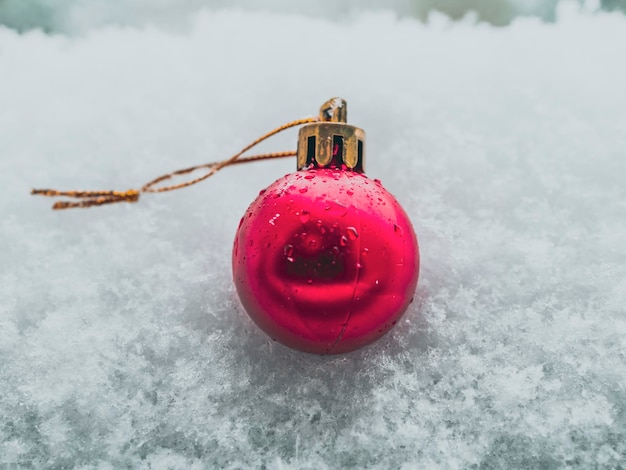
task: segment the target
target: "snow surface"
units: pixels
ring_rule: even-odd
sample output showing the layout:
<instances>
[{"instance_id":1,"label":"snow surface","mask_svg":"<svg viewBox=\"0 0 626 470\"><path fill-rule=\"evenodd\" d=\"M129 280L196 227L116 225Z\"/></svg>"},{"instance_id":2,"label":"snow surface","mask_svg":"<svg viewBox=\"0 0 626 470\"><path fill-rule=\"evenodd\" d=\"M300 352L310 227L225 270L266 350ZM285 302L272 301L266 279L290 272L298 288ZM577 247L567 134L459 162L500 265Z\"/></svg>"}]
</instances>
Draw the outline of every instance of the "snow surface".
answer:
<instances>
[{"instance_id":1,"label":"snow surface","mask_svg":"<svg viewBox=\"0 0 626 470\"><path fill-rule=\"evenodd\" d=\"M622 468L626 467L626 18L621 14L584 14L564 5L556 25L521 19L504 29L434 18L428 26L388 14L363 14L345 22L276 13L233 11L195 13L187 30L105 27L76 38L0 29L0 358L0 468L406 468ZM231 283L230 250L238 220L259 190L296 166L292 160L231 167L201 185L169 194L144 196L139 203L53 213L50 200L28 196L31 187L126 189L139 185L164 172L229 156L258 135L290 119L315 114L322 101L337 95L348 99L350 121L368 131L368 175L381 179L411 215L421 244L422 268L417 295L402 324L370 348L335 358L297 353L268 340L243 313ZM272 140L263 149L289 149L295 146L295 131Z\"/></svg>"}]
</instances>

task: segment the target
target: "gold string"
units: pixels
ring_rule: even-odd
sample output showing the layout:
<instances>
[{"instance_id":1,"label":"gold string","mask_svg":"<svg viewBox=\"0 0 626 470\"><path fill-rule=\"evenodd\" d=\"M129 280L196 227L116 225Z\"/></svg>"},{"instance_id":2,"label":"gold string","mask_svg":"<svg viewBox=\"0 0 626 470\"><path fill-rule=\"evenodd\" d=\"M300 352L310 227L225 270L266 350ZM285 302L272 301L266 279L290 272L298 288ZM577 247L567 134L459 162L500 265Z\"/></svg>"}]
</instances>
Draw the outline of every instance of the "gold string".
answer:
<instances>
[{"instance_id":1,"label":"gold string","mask_svg":"<svg viewBox=\"0 0 626 470\"><path fill-rule=\"evenodd\" d=\"M137 202L141 193L156 193L176 190L196 184L208 178L225 167L230 165L270 159L274 159L295 156L297 151L289 151L266 153L242 157L243 154L270 137L292 127L319 121L319 117L312 117L292 121L276 128L258 138L228 159L220 161L190 167L160 176L143 185L141 189L131 189L124 191L105 190L85 191L74 190L70 191L62 191L51 189L33 189L30 194L51 197L66 197L78 199L80 201L58 201L52 206L54 210L74 208L83 208L123 202ZM181 183L168 186L157 187L158 184L177 176L189 174L201 169L208 170L206 174L191 180Z\"/></svg>"}]
</instances>

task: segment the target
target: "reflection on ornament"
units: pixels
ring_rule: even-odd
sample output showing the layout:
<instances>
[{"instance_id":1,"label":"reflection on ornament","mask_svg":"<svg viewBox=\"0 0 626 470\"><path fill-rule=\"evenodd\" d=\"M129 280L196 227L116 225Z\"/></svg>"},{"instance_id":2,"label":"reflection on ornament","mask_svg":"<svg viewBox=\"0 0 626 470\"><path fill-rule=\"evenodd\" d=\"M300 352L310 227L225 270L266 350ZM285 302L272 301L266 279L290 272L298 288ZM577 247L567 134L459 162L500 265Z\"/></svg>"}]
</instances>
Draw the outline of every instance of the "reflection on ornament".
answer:
<instances>
[{"instance_id":1,"label":"reflection on ornament","mask_svg":"<svg viewBox=\"0 0 626 470\"><path fill-rule=\"evenodd\" d=\"M362 130L346 124L346 102L334 98L322 106L321 121L301 128L297 153L299 170L281 178L259 194L242 219L236 234L233 253L233 276L241 302L252 319L273 339L295 349L318 354L344 353L360 348L379 338L395 324L411 302L416 286L419 268L419 255L416 237L409 219L394 197L376 180L371 180L363 174L365 134Z\"/></svg>"}]
</instances>

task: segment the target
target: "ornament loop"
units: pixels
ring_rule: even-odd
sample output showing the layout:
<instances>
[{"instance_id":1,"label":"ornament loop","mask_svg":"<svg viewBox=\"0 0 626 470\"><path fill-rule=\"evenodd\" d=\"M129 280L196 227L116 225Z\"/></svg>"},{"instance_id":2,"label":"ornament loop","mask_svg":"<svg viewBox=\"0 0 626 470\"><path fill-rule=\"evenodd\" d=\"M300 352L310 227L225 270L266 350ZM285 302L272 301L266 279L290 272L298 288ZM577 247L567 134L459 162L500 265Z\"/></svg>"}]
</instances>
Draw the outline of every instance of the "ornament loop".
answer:
<instances>
[{"instance_id":1,"label":"ornament loop","mask_svg":"<svg viewBox=\"0 0 626 470\"><path fill-rule=\"evenodd\" d=\"M31 194L52 197L61 196L80 199L79 201L59 201L53 205L53 209L83 208L122 202L137 202L141 193L158 193L176 190L196 184L210 177L226 166L260 160L297 156L297 168L302 169L314 166L322 167L335 165L340 166L344 164L346 168L363 173L365 134L363 130L347 124L347 102L340 98L331 98L320 107L319 117L312 117L291 121L263 135L226 160L193 166L160 176L148 182L139 189L132 189L125 191L102 190L90 191L63 191L48 189L32 189ZM244 157L242 155L268 138L289 128L309 124L300 130L297 151L290 151L266 153ZM202 169L207 170L205 174L185 182L163 186L158 185L179 176L186 175Z\"/></svg>"},{"instance_id":2,"label":"ornament loop","mask_svg":"<svg viewBox=\"0 0 626 470\"><path fill-rule=\"evenodd\" d=\"M335 97L325 102L320 108L320 120L327 122L334 122L347 123L347 102L341 98Z\"/></svg>"},{"instance_id":3,"label":"ornament loop","mask_svg":"<svg viewBox=\"0 0 626 470\"><path fill-rule=\"evenodd\" d=\"M57 202L52 206L54 210L74 208L82 208L122 202L137 202L141 193L158 193L176 190L196 184L208 178L223 168L234 164L251 162L260 160L281 158L295 156L297 151L272 152L243 157L243 154L270 137L292 127L319 121L319 117L310 117L292 121L276 128L258 138L228 159L222 161L203 164L183 169L157 177L144 185L141 189L132 189L125 191L102 190L88 191L62 191L51 189L32 189L30 194L51 197L63 196L82 200L76 202L66 201ZM168 186L156 187L159 183L179 176L188 174L201 169L208 169L207 173L189 181Z\"/></svg>"}]
</instances>

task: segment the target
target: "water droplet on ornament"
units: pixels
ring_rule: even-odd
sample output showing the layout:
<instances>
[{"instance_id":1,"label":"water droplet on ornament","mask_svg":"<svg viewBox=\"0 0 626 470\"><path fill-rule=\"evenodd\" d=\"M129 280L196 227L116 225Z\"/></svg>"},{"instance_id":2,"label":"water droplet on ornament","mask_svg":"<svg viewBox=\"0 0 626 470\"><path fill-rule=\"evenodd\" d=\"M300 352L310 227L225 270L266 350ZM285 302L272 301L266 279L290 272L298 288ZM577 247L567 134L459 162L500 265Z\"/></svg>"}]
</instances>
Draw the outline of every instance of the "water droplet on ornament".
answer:
<instances>
[{"instance_id":1,"label":"water droplet on ornament","mask_svg":"<svg viewBox=\"0 0 626 470\"><path fill-rule=\"evenodd\" d=\"M340 245L346 247L348 243L348 240L346 236L342 236L340 240Z\"/></svg>"},{"instance_id":2,"label":"water droplet on ornament","mask_svg":"<svg viewBox=\"0 0 626 470\"><path fill-rule=\"evenodd\" d=\"M397 236L403 236L403 230L399 225L395 224L394 225L394 232L395 232Z\"/></svg>"},{"instance_id":3,"label":"water droplet on ornament","mask_svg":"<svg viewBox=\"0 0 626 470\"><path fill-rule=\"evenodd\" d=\"M363 248L362 253L363 256L365 256L369 253L369 249L367 248Z\"/></svg>"},{"instance_id":4,"label":"water droplet on ornament","mask_svg":"<svg viewBox=\"0 0 626 470\"><path fill-rule=\"evenodd\" d=\"M357 270L358 269L362 268L362 264L361 263L357 263L356 266Z\"/></svg>"},{"instance_id":5,"label":"water droplet on ornament","mask_svg":"<svg viewBox=\"0 0 626 470\"><path fill-rule=\"evenodd\" d=\"M311 180L315 178L315 175L313 174L306 174L304 178L308 180Z\"/></svg>"},{"instance_id":6,"label":"water droplet on ornament","mask_svg":"<svg viewBox=\"0 0 626 470\"><path fill-rule=\"evenodd\" d=\"M259 196L260 196L266 193L267 189L263 189L259 192Z\"/></svg>"},{"instance_id":7,"label":"water droplet on ornament","mask_svg":"<svg viewBox=\"0 0 626 470\"><path fill-rule=\"evenodd\" d=\"M313 284L313 279L308 279L307 282L307 284Z\"/></svg>"},{"instance_id":8,"label":"water droplet on ornament","mask_svg":"<svg viewBox=\"0 0 626 470\"><path fill-rule=\"evenodd\" d=\"M288 262L293 263L295 261L293 257L288 257L286 258Z\"/></svg>"},{"instance_id":9,"label":"water droplet on ornament","mask_svg":"<svg viewBox=\"0 0 626 470\"><path fill-rule=\"evenodd\" d=\"M291 245L286 245L284 248L284 255L288 257L290 257L293 255L294 247Z\"/></svg>"},{"instance_id":10,"label":"water droplet on ornament","mask_svg":"<svg viewBox=\"0 0 626 470\"><path fill-rule=\"evenodd\" d=\"M379 185L381 184L381 183L380 179L374 179L374 182Z\"/></svg>"},{"instance_id":11,"label":"water droplet on ornament","mask_svg":"<svg viewBox=\"0 0 626 470\"><path fill-rule=\"evenodd\" d=\"M252 239L251 238L248 242L248 246L252 247L254 243L254 240Z\"/></svg>"},{"instance_id":12,"label":"water droplet on ornament","mask_svg":"<svg viewBox=\"0 0 626 470\"><path fill-rule=\"evenodd\" d=\"M280 214L278 213L276 213L274 217L272 219L271 218L269 222L271 225L275 225L275 221L280 217Z\"/></svg>"},{"instance_id":13,"label":"water droplet on ornament","mask_svg":"<svg viewBox=\"0 0 626 470\"><path fill-rule=\"evenodd\" d=\"M346 193L347 195L351 196L355 193L351 190L347 190Z\"/></svg>"},{"instance_id":14,"label":"water droplet on ornament","mask_svg":"<svg viewBox=\"0 0 626 470\"><path fill-rule=\"evenodd\" d=\"M300 215L299 217L300 221L304 224L308 222L310 218L310 214L308 211L304 210L303 210Z\"/></svg>"},{"instance_id":15,"label":"water droplet on ornament","mask_svg":"<svg viewBox=\"0 0 626 470\"><path fill-rule=\"evenodd\" d=\"M303 194L307 192L308 190L308 188L304 187L302 188L301 189L300 187L299 192Z\"/></svg>"},{"instance_id":16,"label":"water droplet on ornament","mask_svg":"<svg viewBox=\"0 0 626 470\"><path fill-rule=\"evenodd\" d=\"M348 227L347 229L347 233L350 240L356 240L358 237L358 231L353 227Z\"/></svg>"}]
</instances>

